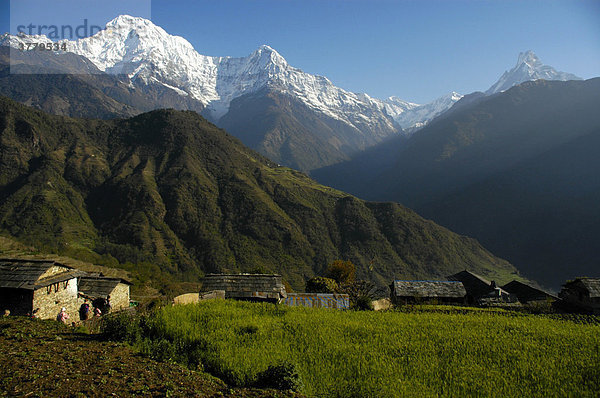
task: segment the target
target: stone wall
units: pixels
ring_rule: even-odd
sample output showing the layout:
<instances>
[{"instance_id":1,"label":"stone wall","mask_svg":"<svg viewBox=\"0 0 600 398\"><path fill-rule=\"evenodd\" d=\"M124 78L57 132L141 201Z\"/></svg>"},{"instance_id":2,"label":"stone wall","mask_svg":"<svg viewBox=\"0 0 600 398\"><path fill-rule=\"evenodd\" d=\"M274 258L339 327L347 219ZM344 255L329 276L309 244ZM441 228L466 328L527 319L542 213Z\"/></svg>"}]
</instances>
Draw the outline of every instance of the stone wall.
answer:
<instances>
[{"instance_id":1,"label":"stone wall","mask_svg":"<svg viewBox=\"0 0 600 398\"><path fill-rule=\"evenodd\" d=\"M226 297L226 292L223 290L212 290L214 291L204 292L199 294L199 300L201 301L205 300L218 299L225 299Z\"/></svg>"},{"instance_id":2,"label":"stone wall","mask_svg":"<svg viewBox=\"0 0 600 398\"><path fill-rule=\"evenodd\" d=\"M388 298L381 298L383 299L375 300L372 302L373 306L373 309L376 311L386 310L391 309L393 305L392 304L391 300Z\"/></svg>"},{"instance_id":3,"label":"stone wall","mask_svg":"<svg viewBox=\"0 0 600 398\"><path fill-rule=\"evenodd\" d=\"M199 302L199 294L197 293L186 293L188 294L184 294L177 296L173 299L173 303L176 305L194 304Z\"/></svg>"},{"instance_id":4,"label":"stone wall","mask_svg":"<svg viewBox=\"0 0 600 398\"><path fill-rule=\"evenodd\" d=\"M77 278L73 278L67 281L58 282L34 291L33 296L33 309L39 308L37 317L43 319L55 319L62 307L65 307L70 318L70 321L79 321L78 309L83 300L78 299L77 282Z\"/></svg>"},{"instance_id":5,"label":"stone wall","mask_svg":"<svg viewBox=\"0 0 600 398\"><path fill-rule=\"evenodd\" d=\"M129 308L130 294L129 296L130 290L130 286L123 283L119 283L110 294L110 299L111 311L115 311L124 309Z\"/></svg>"}]
</instances>

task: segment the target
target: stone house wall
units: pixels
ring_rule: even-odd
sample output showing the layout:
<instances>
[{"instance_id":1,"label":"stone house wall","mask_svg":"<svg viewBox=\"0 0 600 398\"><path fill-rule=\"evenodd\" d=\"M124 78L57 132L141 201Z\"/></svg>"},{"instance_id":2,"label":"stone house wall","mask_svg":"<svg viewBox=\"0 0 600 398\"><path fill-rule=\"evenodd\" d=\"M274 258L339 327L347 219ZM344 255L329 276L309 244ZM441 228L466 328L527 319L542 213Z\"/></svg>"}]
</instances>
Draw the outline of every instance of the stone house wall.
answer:
<instances>
[{"instance_id":1,"label":"stone house wall","mask_svg":"<svg viewBox=\"0 0 600 398\"><path fill-rule=\"evenodd\" d=\"M129 304L130 298L129 294L130 292L130 286L123 283L119 283L113 290L110 294L110 299L111 311L114 311L129 308Z\"/></svg>"},{"instance_id":2,"label":"stone house wall","mask_svg":"<svg viewBox=\"0 0 600 398\"><path fill-rule=\"evenodd\" d=\"M73 278L66 281L60 282L38 289L33 292L33 309L39 308L37 317L43 319L55 319L62 307L65 307L70 318L70 321L79 321L78 308L84 300L78 299L77 278Z\"/></svg>"}]
</instances>

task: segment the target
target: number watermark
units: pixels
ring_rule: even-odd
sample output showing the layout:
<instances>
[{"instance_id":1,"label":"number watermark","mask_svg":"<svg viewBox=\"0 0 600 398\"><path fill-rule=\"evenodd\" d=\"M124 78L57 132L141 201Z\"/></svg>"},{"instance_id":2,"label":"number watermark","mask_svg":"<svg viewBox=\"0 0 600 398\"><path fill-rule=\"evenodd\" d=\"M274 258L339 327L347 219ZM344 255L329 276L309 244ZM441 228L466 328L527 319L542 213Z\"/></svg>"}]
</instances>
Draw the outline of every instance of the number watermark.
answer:
<instances>
[{"instance_id":1,"label":"number watermark","mask_svg":"<svg viewBox=\"0 0 600 398\"><path fill-rule=\"evenodd\" d=\"M109 39L111 29L107 24L122 15L151 19L151 0L57 0L50 5L46 0L10 0L10 30L9 35L2 36L3 45L10 46L10 74L40 74L60 74L120 73L116 71L90 67L89 62L77 62L75 57L66 53L73 53L80 56L86 55L86 41L95 40L100 41ZM93 64L96 60L90 56L89 60Z\"/></svg>"}]
</instances>

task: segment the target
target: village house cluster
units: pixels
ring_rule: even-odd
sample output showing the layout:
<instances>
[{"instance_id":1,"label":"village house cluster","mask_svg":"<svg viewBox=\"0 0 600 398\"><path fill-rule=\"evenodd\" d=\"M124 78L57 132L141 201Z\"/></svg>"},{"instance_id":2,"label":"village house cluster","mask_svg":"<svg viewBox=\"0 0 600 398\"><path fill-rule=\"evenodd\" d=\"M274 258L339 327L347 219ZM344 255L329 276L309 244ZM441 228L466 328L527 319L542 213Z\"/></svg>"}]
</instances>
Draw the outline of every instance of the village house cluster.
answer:
<instances>
[{"instance_id":1,"label":"village house cluster","mask_svg":"<svg viewBox=\"0 0 600 398\"><path fill-rule=\"evenodd\" d=\"M0 259L0 309L9 315L32 315L41 319L55 319L62 310L70 315L71 319L78 320L78 313L83 303L88 302L90 306L98 306L110 298L110 306L113 311L129 307L129 291L131 283L122 279L105 277L100 274L95 274L84 272L52 260L20 259Z\"/></svg>"},{"instance_id":2,"label":"village house cluster","mask_svg":"<svg viewBox=\"0 0 600 398\"><path fill-rule=\"evenodd\" d=\"M0 259L0 310L12 315L31 315L43 319L54 319L63 309L75 319L84 302L98 308L109 299L111 311L129 308L131 283L123 279L106 277L100 274L88 273L52 260L22 259ZM383 309L393 305L424 303L464 305L516 307L523 304L552 303L554 307L566 311L600 313L600 278L579 278L566 282L558 296L516 280L501 286L472 272L465 270L449 276L444 280L394 280L390 286L390 298L382 300L390 304L375 303L375 309ZM295 293L287 292L281 275L271 274L210 274L205 276L200 293L190 293L174 298L174 304L186 304L214 298L270 302L294 306L345 309L350 308L350 297L346 294L320 293Z\"/></svg>"},{"instance_id":3,"label":"village house cluster","mask_svg":"<svg viewBox=\"0 0 600 398\"><path fill-rule=\"evenodd\" d=\"M472 272L465 270L448 276L446 280L395 280L390 286L390 298L385 300L394 305L422 303L487 306L517 307L522 305L543 304L550 304L561 310L594 313L600 313L600 279L590 278L580 278L567 282L558 296L516 280L501 286ZM348 294L308 293L287 293L281 276L273 274L209 274L204 278L203 287L199 294L195 293L186 294L175 298L175 304L181 304L216 298L271 302L297 306L348 309L350 306ZM379 301L374 308L390 308Z\"/></svg>"},{"instance_id":4,"label":"village house cluster","mask_svg":"<svg viewBox=\"0 0 600 398\"><path fill-rule=\"evenodd\" d=\"M394 304L403 304L425 302L435 302L441 304L461 304L483 306L500 306L505 307L548 303L562 311L573 312L600 313L600 278L578 278L564 284L562 289L558 296L554 295L543 290L529 285L520 281L514 280L502 286L497 286L495 282L469 271L465 270L449 276L446 281L394 281L391 286L391 299Z\"/></svg>"}]
</instances>

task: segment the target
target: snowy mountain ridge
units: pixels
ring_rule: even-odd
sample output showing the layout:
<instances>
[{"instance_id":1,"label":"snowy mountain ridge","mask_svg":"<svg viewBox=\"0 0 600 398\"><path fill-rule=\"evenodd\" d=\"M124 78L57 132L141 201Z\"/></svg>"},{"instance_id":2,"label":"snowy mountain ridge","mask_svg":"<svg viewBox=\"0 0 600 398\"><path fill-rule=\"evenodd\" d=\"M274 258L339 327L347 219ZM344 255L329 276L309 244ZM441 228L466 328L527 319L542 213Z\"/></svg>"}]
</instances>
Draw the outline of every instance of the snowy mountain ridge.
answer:
<instances>
[{"instance_id":1,"label":"snowy mountain ridge","mask_svg":"<svg viewBox=\"0 0 600 398\"><path fill-rule=\"evenodd\" d=\"M407 133L411 133L424 126L429 121L445 112L453 106L458 101L464 96L456 92L452 92L433 101L427 104L421 105L413 108L408 112L401 113L396 118L397 123L405 129Z\"/></svg>"},{"instance_id":2,"label":"snowy mountain ridge","mask_svg":"<svg viewBox=\"0 0 600 398\"><path fill-rule=\"evenodd\" d=\"M326 77L309 74L291 66L277 51L265 44L246 57L213 57L199 54L186 39L168 34L164 29L143 18L121 15L106 24L106 28L92 36L74 41L64 41L69 51L88 58L98 69L110 74L127 75L132 84L160 84L184 96L189 95L205 104L207 113L216 121L226 114L233 99L268 87L298 98L310 108L348 124L357 129L384 125L388 129L393 129L394 119L404 128L409 127L399 116L420 106L394 97L383 100L373 98L366 94L353 93L337 87ZM44 36L10 36L9 44L14 47L27 41L52 42ZM422 109L419 117L414 116L405 119L422 123L431 118Z\"/></svg>"},{"instance_id":3,"label":"snowy mountain ridge","mask_svg":"<svg viewBox=\"0 0 600 398\"><path fill-rule=\"evenodd\" d=\"M582 78L572 74L558 71L551 66L543 64L534 52L530 50L525 52L520 53L518 59L517 64L510 71L505 71L498 81L491 86L485 93L489 95L504 91L514 86L527 81L532 81L541 79L548 80L568 81L569 80L582 80Z\"/></svg>"},{"instance_id":4,"label":"snowy mountain ridge","mask_svg":"<svg viewBox=\"0 0 600 398\"><path fill-rule=\"evenodd\" d=\"M149 20L143 18L121 15L106 24L106 28L92 36L74 41L61 41L67 44L67 50L87 58L99 69L107 73L127 76L130 84L140 86L158 84L183 96L190 96L204 104L206 114L216 122L228 112L231 101L246 94L254 93L264 88L273 89L298 99L311 109L351 126L359 134L371 134L382 139L399 126L409 135L452 107L463 96L455 91L424 105L409 102L396 97L377 99L365 94L357 94L338 87L325 77L306 73L292 66L275 50L267 45L263 45L247 57L217 57L202 55L183 37L171 35ZM542 63L531 50L520 54L516 67L505 73L486 93L488 95L499 92L526 81L539 79L554 80L577 80L577 76L556 70ZM18 47L21 43L32 42L52 43L46 36L11 36L5 35L0 38L0 43Z\"/></svg>"}]
</instances>

